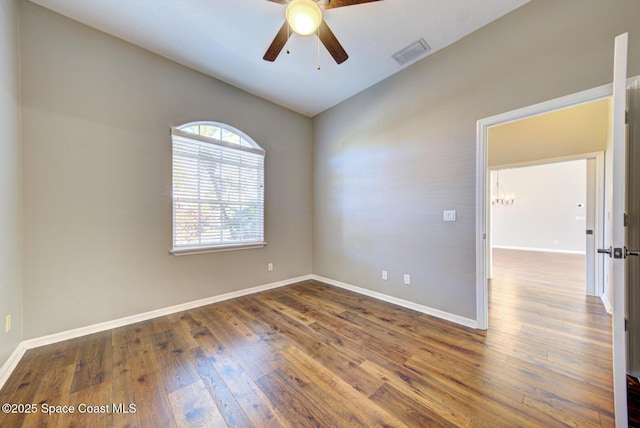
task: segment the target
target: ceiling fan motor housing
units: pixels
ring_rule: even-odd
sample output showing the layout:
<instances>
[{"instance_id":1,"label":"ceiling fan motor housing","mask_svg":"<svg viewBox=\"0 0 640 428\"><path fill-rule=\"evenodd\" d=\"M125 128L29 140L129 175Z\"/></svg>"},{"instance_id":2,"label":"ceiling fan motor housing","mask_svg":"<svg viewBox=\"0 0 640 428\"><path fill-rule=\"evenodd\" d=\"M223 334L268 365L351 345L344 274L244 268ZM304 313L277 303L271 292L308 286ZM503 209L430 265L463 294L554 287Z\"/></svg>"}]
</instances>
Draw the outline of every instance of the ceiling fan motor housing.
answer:
<instances>
[{"instance_id":1,"label":"ceiling fan motor housing","mask_svg":"<svg viewBox=\"0 0 640 428\"><path fill-rule=\"evenodd\" d=\"M294 32L301 35L309 35L314 33L319 26L322 20L322 12L317 3L312 0L292 0L286 8L286 20Z\"/></svg>"}]
</instances>

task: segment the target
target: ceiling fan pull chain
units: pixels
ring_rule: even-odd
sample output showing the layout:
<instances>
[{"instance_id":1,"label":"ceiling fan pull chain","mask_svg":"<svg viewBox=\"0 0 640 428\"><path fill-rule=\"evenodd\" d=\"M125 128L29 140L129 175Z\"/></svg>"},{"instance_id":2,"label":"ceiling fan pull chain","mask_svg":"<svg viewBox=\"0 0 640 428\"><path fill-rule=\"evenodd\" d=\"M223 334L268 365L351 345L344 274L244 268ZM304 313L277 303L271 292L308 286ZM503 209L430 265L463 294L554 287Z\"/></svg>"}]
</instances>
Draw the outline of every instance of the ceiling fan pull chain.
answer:
<instances>
[{"instance_id":1,"label":"ceiling fan pull chain","mask_svg":"<svg viewBox=\"0 0 640 428\"><path fill-rule=\"evenodd\" d=\"M317 32L317 70L319 70L321 69L320 64L320 27L318 27Z\"/></svg>"},{"instance_id":2,"label":"ceiling fan pull chain","mask_svg":"<svg viewBox=\"0 0 640 428\"><path fill-rule=\"evenodd\" d=\"M287 24L287 43L290 37L290 25ZM287 45L287 49L286 53L289 54L290 54L290 50L288 46Z\"/></svg>"}]
</instances>

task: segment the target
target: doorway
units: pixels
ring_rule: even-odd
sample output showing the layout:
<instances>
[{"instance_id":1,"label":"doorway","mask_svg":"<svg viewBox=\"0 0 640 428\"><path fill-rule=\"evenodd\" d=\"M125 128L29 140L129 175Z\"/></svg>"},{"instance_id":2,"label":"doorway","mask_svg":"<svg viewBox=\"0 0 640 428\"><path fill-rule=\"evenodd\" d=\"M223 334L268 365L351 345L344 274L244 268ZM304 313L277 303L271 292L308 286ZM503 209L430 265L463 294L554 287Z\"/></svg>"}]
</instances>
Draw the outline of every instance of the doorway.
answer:
<instances>
[{"instance_id":1,"label":"doorway","mask_svg":"<svg viewBox=\"0 0 640 428\"><path fill-rule=\"evenodd\" d=\"M491 247L489 198L490 192L489 168L493 167L520 166L524 164L552 159L563 160L592 157L598 159L603 165L602 142L590 149L586 149L582 138L577 138L570 144L559 144L555 138L540 138L540 132L547 131L549 135L558 135L550 125L539 125L547 113L557 112L558 123L567 122L574 109L607 102L612 92L611 84L531 106L478 121L477 158L477 182L476 203L478 210L476 221L476 258L477 326L481 329L488 329L488 279L491 273ZM489 150L490 133L493 138L496 131L506 133L508 138L501 138L499 144L493 144ZM524 123L531 126L527 132L515 132L518 124ZM597 246L601 243L602 235L605 231L594 232ZM599 174L598 183L604 183L604 167L598 170ZM606 266L602 273L606 278ZM607 284L603 285L605 296ZM607 129L603 135L605 139Z\"/></svg>"},{"instance_id":2,"label":"doorway","mask_svg":"<svg viewBox=\"0 0 640 428\"><path fill-rule=\"evenodd\" d=\"M491 131L510 124L535 119L542 119L544 115L559 112L566 113L575 108L584 107L599 102L607 105L609 96L606 87L600 93L596 90L563 99L553 101L479 122L478 127L479 154L478 177L479 181L478 192L479 222L477 272L481 273L483 290L478 292L478 324L487 330L487 336L504 335L510 340L516 337L525 339L544 355L524 357L534 365L565 371L571 376L587 373L604 393L607 401L608 416L614 416L611 412L613 396L611 382L611 317L606 312L600 298L605 295L603 280L597 291L598 297L585 296L583 284L581 300L579 293L558 293L554 283L549 287L546 278L535 278L536 272L527 272L530 276L513 283L497 278L491 282L491 295L488 288L488 279L491 272L491 218L490 201L491 187L490 168L521 166L530 162L545 163L548 159L563 160L582 158L600 159L595 163L601 165L599 177L595 180L604 191L604 151L607 145L607 130L608 107L602 114L605 124L598 147L586 149L578 143L574 147L556 142L545 147L544 140L537 138L522 145L514 145L514 138L507 139L506 150L496 152L501 156L515 156L498 162L490 138ZM604 237L605 211L600 209L600 221L596 222L599 227L583 230L593 230L594 237L602 241ZM489 309L494 307L500 304L505 314L491 310L491 325L489 325ZM517 322L501 323L502 319L508 319L507 314ZM597 244L592 243L593 261L597 260L595 249ZM577 312L572 312L571 301L576 302ZM541 261L542 265L558 259L554 258ZM531 267L531 262L525 261L522 266ZM571 151L557 152L568 147ZM561 299L554 303L548 299ZM499 288L500 294L492 293ZM529 136L535 133L525 133Z\"/></svg>"},{"instance_id":3,"label":"doorway","mask_svg":"<svg viewBox=\"0 0 640 428\"><path fill-rule=\"evenodd\" d=\"M520 270L515 263L509 263L505 260L527 259L533 270L539 272L538 277L548 276L547 282L561 282L558 286L564 288L570 286L591 295L596 294L586 286L594 281L594 270L587 268L585 261L587 244L592 240L595 226L592 221L594 209L593 200L587 201L587 158L567 161L537 164L511 168L491 169L490 174L491 194L489 239L491 243L491 255L490 278L496 276L496 254L498 259L500 276L517 277ZM563 265L567 267L566 272L562 270ZM587 229L592 235L586 234Z\"/></svg>"},{"instance_id":4,"label":"doorway","mask_svg":"<svg viewBox=\"0 0 640 428\"><path fill-rule=\"evenodd\" d=\"M600 248L603 235L603 201L604 195L603 182L604 156L602 151L594 154L578 155L569 159L536 161L515 167L501 168L491 168L489 172L490 193L489 216L487 235L489 253L487 270L489 279L493 277L494 254L497 248L503 253L507 250L515 250L555 254L567 260L576 260L584 266L580 273L583 294L601 297L603 293L603 262L596 252L596 248ZM606 118L598 126L606 128ZM591 109L599 114L599 109Z\"/></svg>"},{"instance_id":5,"label":"doorway","mask_svg":"<svg viewBox=\"0 0 640 428\"><path fill-rule=\"evenodd\" d=\"M477 328L488 329L487 263L488 193L487 161L488 155L488 134L491 126L593 101L611 97L612 110L609 136L607 140L606 196L605 200L606 224L605 228L607 248L598 248L598 252L609 255L606 265L605 295L612 304L612 363L615 412L615 423L617 427L627 426L626 336L626 319L628 278L626 256L636 252L627 250L627 215L625 211L627 199L627 150L629 131L629 117L634 118L635 106L628 110L628 92L634 89L637 77L627 79L628 32L615 37L613 69L613 83L592 89L480 120L477 125L476 233L476 308Z\"/></svg>"}]
</instances>

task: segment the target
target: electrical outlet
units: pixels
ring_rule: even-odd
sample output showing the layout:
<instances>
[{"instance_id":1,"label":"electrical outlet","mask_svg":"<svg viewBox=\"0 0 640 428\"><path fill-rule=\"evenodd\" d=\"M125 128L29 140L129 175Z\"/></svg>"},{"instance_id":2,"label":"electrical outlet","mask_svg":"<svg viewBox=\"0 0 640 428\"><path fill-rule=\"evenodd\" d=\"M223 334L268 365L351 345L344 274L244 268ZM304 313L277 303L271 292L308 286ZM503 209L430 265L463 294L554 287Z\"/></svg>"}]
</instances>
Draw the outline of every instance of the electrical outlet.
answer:
<instances>
[{"instance_id":1,"label":"electrical outlet","mask_svg":"<svg viewBox=\"0 0 640 428\"><path fill-rule=\"evenodd\" d=\"M410 275L408 274L404 274L404 284L406 285L410 285L411 281L410 279Z\"/></svg>"},{"instance_id":2,"label":"electrical outlet","mask_svg":"<svg viewBox=\"0 0 640 428\"><path fill-rule=\"evenodd\" d=\"M11 315L7 315L6 317L5 324L5 332L8 333L11 329Z\"/></svg>"},{"instance_id":3,"label":"electrical outlet","mask_svg":"<svg viewBox=\"0 0 640 428\"><path fill-rule=\"evenodd\" d=\"M268 263L268 271L273 271L273 263Z\"/></svg>"},{"instance_id":4,"label":"electrical outlet","mask_svg":"<svg viewBox=\"0 0 640 428\"><path fill-rule=\"evenodd\" d=\"M385 270L383 270L381 276L383 280L387 280L388 278L388 272Z\"/></svg>"}]
</instances>

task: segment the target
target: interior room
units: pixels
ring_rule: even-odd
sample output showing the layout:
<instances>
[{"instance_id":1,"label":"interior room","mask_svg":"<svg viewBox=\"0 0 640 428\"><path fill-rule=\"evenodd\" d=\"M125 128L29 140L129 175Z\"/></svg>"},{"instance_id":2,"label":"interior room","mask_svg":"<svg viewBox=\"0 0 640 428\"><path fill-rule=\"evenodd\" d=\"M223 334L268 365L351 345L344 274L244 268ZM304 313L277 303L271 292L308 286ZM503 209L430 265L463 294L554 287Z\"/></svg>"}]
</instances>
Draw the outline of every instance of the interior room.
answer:
<instances>
[{"instance_id":1,"label":"interior room","mask_svg":"<svg viewBox=\"0 0 640 428\"><path fill-rule=\"evenodd\" d=\"M531 332L528 321L502 306L500 329L483 325L479 297L477 180L479 120L612 84L615 37L628 31L627 76L640 76L640 3L636 0L532 0L452 2L415 0L319 1L323 18L312 35L292 34L285 20L286 0L142 1L0 0L0 284L0 404L0 426L316 426L321 425L474 426L613 426L628 417L619 412L622 396L612 393L611 322L605 291L584 297L581 318L560 324L552 313L541 331ZM180 168L196 156L192 149L198 146L198 162L227 170L243 191L250 180L256 199L190 206L181 186L213 180L209 190L219 194L220 170L182 177ZM226 222L222 233L191 222L194 217ZM526 153L507 144L501 152L506 156ZM487 165L510 165L517 161L493 159ZM497 308L505 299L490 296L489 305ZM581 153L597 152L582 140ZM218 152L202 155L213 142ZM582 345L597 341L597 351ZM256 170L242 169L255 160ZM584 329L593 335L576 339Z\"/></svg>"},{"instance_id":2,"label":"interior room","mask_svg":"<svg viewBox=\"0 0 640 428\"><path fill-rule=\"evenodd\" d=\"M571 253L584 255L586 251L586 221L587 161L583 159L578 160L497 170L492 173L492 183L496 190L492 199L492 248L517 249L546 252ZM516 197L519 202L516 206Z\"/></svg>"},{"instance_id":3,"label":"interior room","mask_svg":"<svg viewBox=\"0 0 640 428\"><path fill-rule=\"evenodd\" d=\"M519 265L524 264L533 271L549 273L557 269L556 276L544 279L558 287L557 291L572 288L576 293L576 302L582 301L585 294L597 295L602 294L587 289L587 271L586 255L587 240L593 237L584 233L588 229L595 233L595 226L587 227L587 159L580 159L492 171L492 216L491 223L492 263L502 265L502 276L517 279L521 274ZM595 277L595 268L588 274ZM497 277L492 268L492 278Z\"/></svg>"}]
</instances>

